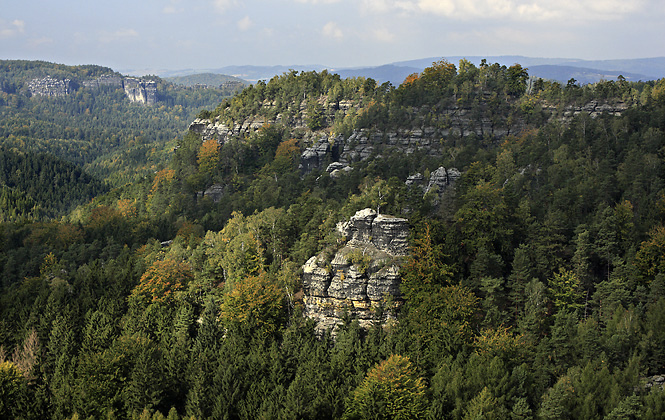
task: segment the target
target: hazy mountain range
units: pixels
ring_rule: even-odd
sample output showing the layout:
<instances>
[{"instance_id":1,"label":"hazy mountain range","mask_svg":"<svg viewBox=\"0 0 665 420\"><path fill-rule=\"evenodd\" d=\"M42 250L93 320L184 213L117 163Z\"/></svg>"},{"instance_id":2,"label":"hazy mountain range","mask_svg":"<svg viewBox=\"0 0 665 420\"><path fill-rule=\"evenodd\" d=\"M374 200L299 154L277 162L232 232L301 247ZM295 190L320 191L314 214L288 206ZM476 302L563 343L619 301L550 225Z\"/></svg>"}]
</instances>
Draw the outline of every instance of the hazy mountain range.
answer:
<instances>
[{"instance_id":1,"label":"hazy mountain range","mask_svg":"<svg viewBox=\"0 0 665 420\"><path fill-rule=\"evenodd\" d=\"M589 60L558 58L541 58L518 56L490 56L486 57L474 56L465 57L457 56L450 56L444 58L455 64L464 57L478 66L483 58L489 63L497 63L508 66L518 63L527 68L530 75L559 81L565 83L572 78L583 84L596 82L600 80L614 80L620 75L631 81L644 81L665 78L665 57L609 60ZM325 69L339 74L343 77L370 77L381 83L388 81L397 86L409 75L423 70L442 57L430 57L414 60L396 62L373 67L341 68L315 64L309 65L282 65L268 66L238 65L209 69L155 70L122 70L123 73L137 75L154 74L164 78L171 78L206 73L229 75L251 82L263 79L268 80L291 70L304 71L321 71Z\"/></svg>"}]
</instances>

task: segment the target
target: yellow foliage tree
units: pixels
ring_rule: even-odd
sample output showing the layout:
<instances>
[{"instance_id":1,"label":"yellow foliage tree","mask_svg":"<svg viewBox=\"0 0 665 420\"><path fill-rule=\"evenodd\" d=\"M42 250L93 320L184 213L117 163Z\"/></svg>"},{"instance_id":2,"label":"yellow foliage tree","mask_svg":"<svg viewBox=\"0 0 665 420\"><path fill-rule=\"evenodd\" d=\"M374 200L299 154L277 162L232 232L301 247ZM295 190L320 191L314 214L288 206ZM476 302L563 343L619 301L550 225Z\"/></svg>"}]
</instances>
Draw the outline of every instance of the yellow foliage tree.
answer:
<instances>
[{"instance_id":1,"label":"yellow foliage tree","mask_svg":"<svg viewBox=\"0 0 665 420\"><path fill-rule=\"evenodd\" d=\"M480 354L486 354L492 357L497 356L510 358L519 354L524 347L525 343L522 335L516 335L511 332L509 327L499 326L501 327L484 329L475 337L474 344L476 351Z\"/></svg>"},{"instance_id":2,"label":"yellow foliage tree","mask_svg":"<svg viewBox=\"0 0 665 420\"><path fill-rule=\"evenodd\" d=\"M0 418L5 419L13 418L13 403L15 396L19 391L20 385L21 387L22 377L20 371L13 363L6 361L0 361Z\"/></svg>"},{"instance_id":3,"label":"yellow foliage tree","mask_svg":"<svg viewBox=\"0 0 665 420\"><path fill-rule=\"evenodd\" d=\"M257 276L251 276L236 282L235 287L224 296L221 308L221 318L226 325L246 329L261 336L269 336L279 328L284 316L284 310L285 292L263 271Z\"/></svg>"},{"instance_id":4,"label":"yellow foliage tree","mask_svg":"<svg viewBox=\"0 0 665 420\"><path fill-rule=\"evenodd\" d=\"M414 367L407 356L391 355L388 359L378 364L369 371L361 384L353 393L346 410L344 418L349 419L422 419L426 417L427 400L425 395L426 387L423 379L418 376Z\"/></svg>"},{"instance_id":5,"label":"yellow foliage tree","mask_svg":"<svg viewBox=\"0 0 665 420\"><path fill-rule=\"evenodd\" d=\"M635 258L635 264L643 275L648 277L652 277L659 273L665 273L665 226L660 225L654 228L649 234L649 239L641 244L640 249Z\"/></svg>"}]
</instances>

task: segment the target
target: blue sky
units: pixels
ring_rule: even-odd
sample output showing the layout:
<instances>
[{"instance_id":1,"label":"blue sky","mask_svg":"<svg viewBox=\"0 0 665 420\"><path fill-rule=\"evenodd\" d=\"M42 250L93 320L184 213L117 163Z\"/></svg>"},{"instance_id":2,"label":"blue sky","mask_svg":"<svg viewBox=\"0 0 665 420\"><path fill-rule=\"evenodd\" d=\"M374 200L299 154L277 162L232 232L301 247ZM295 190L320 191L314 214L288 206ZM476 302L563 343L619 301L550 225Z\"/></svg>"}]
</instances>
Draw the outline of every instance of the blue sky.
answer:
<instances>
[{"instance_id":1,"label":"blue sky","mask_svg":"<svg viewBox=\"0 0 665 420\"><path fill-rule=\"evenodd\" d=\"M136 69L209 69L232 65L290 65L321 64L335 68L378 65L399 61L430 57L515 55L593 59L639 58L665 56L665 2L661 0L241 0L118 0L106 2L70 0L0 0L0 59L36 59L68 64L101 64L117 70Z\"/></svg>"}]
</instances>

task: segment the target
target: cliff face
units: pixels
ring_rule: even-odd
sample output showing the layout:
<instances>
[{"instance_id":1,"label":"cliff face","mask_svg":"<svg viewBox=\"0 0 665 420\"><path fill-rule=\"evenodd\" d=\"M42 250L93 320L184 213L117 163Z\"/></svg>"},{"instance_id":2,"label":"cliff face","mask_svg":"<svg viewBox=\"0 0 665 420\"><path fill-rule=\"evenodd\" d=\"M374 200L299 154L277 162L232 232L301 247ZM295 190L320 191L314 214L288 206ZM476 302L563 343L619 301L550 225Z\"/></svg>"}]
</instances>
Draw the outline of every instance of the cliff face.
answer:
<instances>
[{"instance_id":1,"label":"cliff face","mask_svg":"<svg viewBox=\"0 0 665 420\"><path fill-rule=\"evenodd\" d=\"M129 77L125 78L115 75L103 75L97 78L83 81L81 83L84 88L97 89L103 86L120 87L124 89L126 95L130 101L147 105L154 105L157 101L157 91L156 82L152 81ZM55 97L68 95L76 91L77 84L68 79L60 80L47 76L46 77L32 80L27 86L32 95L41 96L48 96Z\"/></svg>"},{"instance_id":2,"label":"cliff face","mask_svg":"<svg viewBox=\"0 0 665 420\"><path fill-rule=\"evenodd\" d=\"M399 273L399 268L408 252L408 239L409 229L407 220L378 214L373 209L365 209L358 212L347 222L339 223L337 229L341 236L343 244L329 261L322 255L311 257L303 267L303 278L305 316L317 321L317 331L322 332L329 329L334 334L345 313L358 320L361 326L367 328L374 322L388 323L394 321L395 313L401 303L399 287L401 280Z\"/></svg>"},{"instance_id":3,"label":"cliff face","mask_svg":"<svg viewBox=\"0 0 665 420\"><path fill-rule=\"evenodd\" d=\"M47 96L56 97L68 95L72 90L70 79L58 80L48 76L40 79L34 79L29 83L28 87L32 95L41 96Z\"/></svg>"},{"instance_id":4,"label":"cliff face","mask_svg":"<svg viewBox=\"0 0 665 420\"><path fill-rule=\"evenodd\" d=\"M421 151L430 156L443 156L447 139L471 136L499 140L508 135L519 135L527 125L519 118L496 118L485 103L475 110L456 105L434 112L428 107L410 108L408 117L415 127L390 130L365 129L353 131L350 135L331 134L330 130L312 131L307 127L308 114L311 110L306 101L292 104L289 114L278 114L273 117L265 117L277 106L266 99L261 105L261 114L239 121L228 122L206 119L197 119L191 123L189 130L199 134L204 140L215 139L222 145L232 138L248 137L255 131L265 124L281 123L295 129L302 129L305 133L303 140L308 146L301 156L301 170L305 173L315 170L325 170L331 162L337 162L343 167L393 150L408 154ZM623 102L614 104L591 102L582 106L568 106L564 110L542 103L542 109L549 117L567 123L576 115L585 113L594 118L604 113L619 115L628 108ZM352 101L331 101L323 95L316 101L324 126L331 127L335 121L341 121L347 115L360 113L360 105Z\"/></svg>"},{"instance_id":5,"label":"cliff face","mask_svg":"<svg viewBox=\"0 0 665 420\"><path fill-rule=\"evenodd\" d=\"M273 119L258 115L243 120L230 123L224 122L214 119L196 119L190 125L189 130L201 135L203 140L216 139L218 143L223 144L233 137L246 137L266 123L270 124L279 123L286 125L292 128L307 128L308 111L307 101L295 102L290 106L291 114L277 113ZM359 109L358 104L348 100L331 101L325 96L321 96L317 101L322 118L326 126L331 126L336 118L342 118L351 110ZM260 106L265 115L276 108L276 103L266 100Z\"/></svg>"},{"instance_id":6,"label":"cliff face","mask_svg":"<svg viewBox=\"0 0 665 420\"><path fill-rule=\"evenodd\" d=\"M130 101L140 103L147 105L152 105L157 102L156 83L150 80L145 80L134 78L125 78L123 82L123 86L126 94Z\"/></svg>"}]
</instances>

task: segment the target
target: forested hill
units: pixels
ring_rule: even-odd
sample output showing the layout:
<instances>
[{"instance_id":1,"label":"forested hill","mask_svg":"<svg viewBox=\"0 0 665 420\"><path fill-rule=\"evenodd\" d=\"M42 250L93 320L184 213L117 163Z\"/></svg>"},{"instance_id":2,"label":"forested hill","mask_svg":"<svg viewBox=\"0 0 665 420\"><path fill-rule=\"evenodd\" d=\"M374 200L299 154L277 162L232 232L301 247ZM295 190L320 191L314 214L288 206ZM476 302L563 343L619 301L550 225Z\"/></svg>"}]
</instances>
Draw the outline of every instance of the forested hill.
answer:
<instances>
[{"instance_id":1,"label":"forested hill","mask_svg":"<svg viewBox=\"0 0 665 420\"><path fill-rule=\"evenodd\" d=\"M565 84L530 78L526 68L483 62L478 66L464 60L455 65L441 60L395 87L368 79L343 79L329 72L290 72L250 87L191 116L191 129L174 140L173 154L132 183L111 189L57 221L0 222L0 394L0 418L196 418L359 419L370 418L659 419L665 409L665 358L665 80L637 84L621 80L581 86L573 80ZM341 302L321 296L320 305L343 321L334 333L317 334L317 322L304 316L313 297L302 285L304 263L326 276L345 263L357 276L399 264L400 292L387 295L363 329ZM410 227L409 255L392 258L384 252L380 267L370 256L379 250L341 248L349 239L334 228L365 208ZM76 108L86 95L76 101L5 94L3 101L24 101L22 111L5 120L4 141L37 147L51 120L62 116L49 101ZM57 131L64 141L80 131L90 148L89 129L104 147L114 133L100 124L109 108L101 103L79 119L88 126ZM161 120L132 144L148 148ZM392 323L383 322L395 302L399 308ZM71 159L92 162L84 147ZM139 113L152 108L116 108ZM377 239L366 235L363 247ZM338 277L349 287L353 278ZM54 141L40 143L53 151Z\"/></svg>"},{"instance_id":2,"label":"forested hill","mask_svg":"<svg viewBox=\"0 0 665 420\"><path fill-rule=\"evenodd\" d=\"M115 185L121 185L155 172L167 164L175 145L175 139L186 130L187 125L201 109L215 106L221 99L234 93L238 87L196 88L177 86L157 77L127 78L108 68L94 65L72 66L36 61L0 60L0 144L5 150L30 151L51 154L80 166L90 173ZM149 96L156 101L153 105L146 106L131 100L145 100ZM150 93L140 86L144 82L150 84Z\"/></svg>"}]
</instances>

